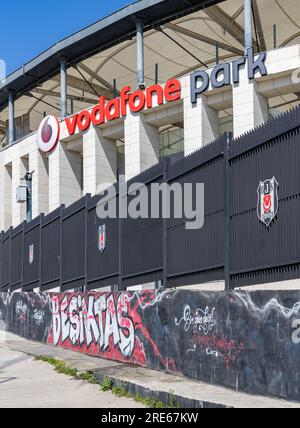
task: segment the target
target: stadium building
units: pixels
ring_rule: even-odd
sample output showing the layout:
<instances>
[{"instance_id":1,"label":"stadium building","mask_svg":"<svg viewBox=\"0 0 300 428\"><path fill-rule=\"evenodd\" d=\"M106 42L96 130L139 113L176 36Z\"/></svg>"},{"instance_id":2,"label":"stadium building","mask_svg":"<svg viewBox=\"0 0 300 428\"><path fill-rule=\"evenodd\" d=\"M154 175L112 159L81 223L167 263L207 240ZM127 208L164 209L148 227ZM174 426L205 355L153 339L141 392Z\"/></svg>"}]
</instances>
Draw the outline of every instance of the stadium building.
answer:
<instances>
[{"instance_id":1,"label":"stadium building","mask_svg":"<svg viewBox=\"0 0 300 428\"><path fill-rule=\"evenodd\" d=\"M116 183L122 174L129 181L171 155L176 160L183 158L208 145L229 131L236 139L298 105L300 90L300 13L295 0L228 0L224 1L192 0L185 2L170 0L141 0L122 9L56 44L3 80L0 86L0 230L6 231L38 217L41 213L48 215L62 206L67 208L87 195L95 196L102 187Z\"/></svg>"},{"instance_id":2,"label":"stadium building","mask_svg":"<svg viewBox=\"0 0 300 428\"><path fill-rule=\"evenodd\" d=\"M236 137L266 122L269 118L289 109L299 103L300 81L298 70L300 66L300 11L296 0L228 0L224 1L192 0L185 2L174 0L142 0L126 7L56 44L6 78L0 85L0 229L5 230L12 226L16 226L26 219L26 208L16 200L16 191L27 171L34 171L32 185L32 215L47 214L63 204L70 205L88 193L94 195L100 183L115 182L119 174L125 174L128 180L157 163L163 157L175 154L189 154L204 145L208 144L228 130ZM55 134L57 127L47 120L43 135L49 143L40 149L38 130L42 121L50 115L58 119L60 134L49 142L46 128ZM160 89L169 82L167 98ZM123 107L112 101L119 98L121 93ZM93 121L89 114L98 105ZM140 91L150 95L146 101ZM108 115L99 107L101 102ZM206 73L193 74L202 70Z\"/></svg>"},{"instance_id":3,"label":"stadium building","mask_svg":"<svg viewBox=\"0 0 300 428\"><path fill-rule=\"evenodd\" d=\"M56 44L0 82L0 316L0 327L29 339L128 364L138 365L249 393L300 401L300 308L299 280L300 276L300 169L300 9L298 0L139 0ZM116 189L123 175L127 183L160 184L205 184L204 227L188 231L184 217L123 218L119 211L115 217L103 220L96 211L103 202L99 189ZM193 406L199 398L196 388L190 388ZM120 203L123 195L119 192L111 198ZM206 397L199 407L211 405ZM165 404L169 405L174 396L169 394Z\"/></svg>"}]
</instances>

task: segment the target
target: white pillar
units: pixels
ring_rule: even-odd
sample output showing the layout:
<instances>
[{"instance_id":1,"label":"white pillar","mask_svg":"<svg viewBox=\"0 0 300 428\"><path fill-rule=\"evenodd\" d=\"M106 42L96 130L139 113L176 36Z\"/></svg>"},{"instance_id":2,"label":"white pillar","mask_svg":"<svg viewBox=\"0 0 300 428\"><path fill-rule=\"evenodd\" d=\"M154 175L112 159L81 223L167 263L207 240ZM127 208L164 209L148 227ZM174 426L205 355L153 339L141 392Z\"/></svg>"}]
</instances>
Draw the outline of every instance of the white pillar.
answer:
<instances>
[{"instance_id":1,"label":"white pillar","mask_svg":"<svg viewBox=\"0 0 300 428\"><path fill-rule=\"evenodd\" d=\"M244 21L245 41L245 54L247 57L248 49L252 49L252 22L253 24L252 16L252 0L244 0Z\"/></svg>"},{"instance_id":2,"label":"white pillar","mask_svg":"<svg viewBox=\"0 0 300 428\"><path fill-rule=\"evenodd\" d=\"M14 100L14 93L13 91L9 91L8 94L8 114L9 118L8 123L8 144L13 144L15 140L15 122L14 117L15 113Z\"/></svg>"},{"instance_id":3,"label":"white pillar","mask_svg":"<svg viewBox=\"0 0 300 428\"><path fill-rule=\"evenodd\" d=\"M67 115L67 72L66 59L62 57L61 59L60 57L60 64L61 84L61 118L64 119Z\"/></svg>"},{"instance_id":4,"label":"white pillar","mask_svg":"<svg viewBox=\"0 0 300 428\"><path fill-rule=\"evenodd\" d=\"M34 172L32 182L32 215L33 219L42 213L47 215L49 211L49 174L48 159L46 155L37 148L30 152L29 157L29 170Z\"/></svg>"},{"instance_id":5,"label":"white pillar","mask_svg":"<svg viewBox=\"0 0 300 428\"><path fill-rule=\"evenodd\" d=\"M27 160L20 158L16 158L12 163L12 226L15 227L17 226L25 220L26 220L26 202L22 203L17 203L16 196L16 191L18 186L27 184L26 182L21 180L25 175L28 169Z\"/></svg>"},{"instance_id":6,"label":"white pillar","mask_svg":"<svg viewBox=\"0 0 300 428\"><path fill-rule=\"evenodd\" d=\"M142 20L138 19L137 19L136 23L137 37L137 43L136 47L137 53L137 87L139 88L143 88L145 84L144 69L144 41L143 28L143 24Z\"/></svg>"},{"instance_id":7,"label":"white pillar","mask_svg":"<svg viewBox=\"0 0 300 428\"><path fill-rule=\"evenodd\" d=\"M191 104L190 82L190 78L188 77L182 79L182 91L184 106L184 133L185 157L202 147L212 142L219 137L219 125L218 112L207 105L207 97L204 95L198 95L197 104Z\"/></svg>"},{"instance_id":8,"label":"white pillar","mask_svg":"<svg viewBox=\"0 0 300 428\"><path fill-rule=\"evenodd\" d=\"M134 114L129 112L125 120L125 173L127 181L146 170L150 168L159 162L159 145L160 139L159 130L156 126L150 125L146 122L146 118L144 114Z\"/></svg>"},{"instance_id":9,"label":"white pillar","mask_svg":"<svg viewBox=\"0 0 300 428\"><path fill-rule=\"evenodd\" d=\"M51 212L63 204L68 206L79 200L82 196L81 181L82 168L81 161L81 154L67 150L67 143L60 142L57 146L54 152L49 155L49 211Z\"/></svg>"},{"instance_id":10,"label":"white pillar","mask_svg":"<svg viewBox=\"0 0 300 428\"><path fill-rule=\"evenodd\" d=\"M89 193L93 196L97 194L99 185L106 183L113 184L117 182L117 148L116 143L114 140L104 137L102 129L97 129L91 126L88 132L83 135L83 155L84 169L83 167L84 175L84 195Z\"/></svg>"},{"instance_id":11,"label":"white pillar","mask_svg":"<svg viewBox=\"0 0 300 428\"><path fill-rule=\"evenodd\" d=\"M268 100L258 92L255 80L249 81L247 73L247 67L240 71L240 82L233 85L233 115L234 137L236 138L262 124L268 120L269 109L268 108Z\"/></svg>"}]
</instances>

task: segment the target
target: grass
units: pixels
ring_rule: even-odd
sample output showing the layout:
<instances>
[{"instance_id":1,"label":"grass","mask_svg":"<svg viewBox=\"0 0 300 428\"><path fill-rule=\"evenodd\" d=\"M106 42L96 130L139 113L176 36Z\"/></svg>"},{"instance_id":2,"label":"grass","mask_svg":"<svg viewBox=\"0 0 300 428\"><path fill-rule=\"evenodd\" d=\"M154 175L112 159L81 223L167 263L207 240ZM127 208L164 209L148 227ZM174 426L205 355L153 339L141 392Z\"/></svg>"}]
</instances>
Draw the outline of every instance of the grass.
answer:
<instances>
[{"instance_id":1,"label":"grass","mask_svg":"<svg viewBox=\"0 0 300 428\"><path fill-rule=\"evenodd\" d=\"M49 364L52 365L57 373L62 374L79 379L81 380L86 381L92 384L96 384L98 383L95 377L91 372L79 373L77 369L68 366L62 361L50 357L42 356L38 356L34 358L37 361L41 361Z\"/></svg>"},{"instance_id":2,"label":"grass","mask_svg":"<svg viewBox=\"0 0 300 428\"><path fill-rule=\"evenodd\" d=\"M150 408L178 408L174 391L169 391L169 401L167 406L162 402L153 398L147 397L143 397L140 395L132 395L125 387L115 386L114 387L113 382L109 377L105 377L102 382L100 386L102 391L105 392L111 391L115 395L118 397L123 397L133 399L137 402L142 404ZM88 371L83 373L79 373L77 369L67 366L64 362L57 359L45 356L39 356L35 357L35 361L41 361L52 365L57 373L62 374L78 379L85 381L91 384L97 384L99 383L93 373Z\"/></svg>"},{"instance_id":3,"label":"grass","mask_svg":"<svg viewBox=\"0 0 300 428\"><path fill-rule=\"evenodd\" d=\"M137 402L142 404L150 408L178 408L173 390L169 392L169 402L167 406L162 402L156 399L148 397L143 397L140 395L134 395L129 392L125 387L121 386L113 386L112 380L108 378L104 378L103 383L102 381L101 387L102 391L110 391L118 397L123 397L133 399Z\"/></svg>"},{"instance_id":4,"label":"grass","mask_svg":"<svg viewBox=\"0 0 300 428\"><path fill-rule=\"evenodd\" d=\"M112 390L113 384L112 380L108 378L104 378L103 383L102 381L101 387L102 391L106 392Z\"/></svg>"},{"instance_id":5,"label":"grass","mask_svg":"<svg viewBox=\"0 0 300 428\"><path fill-rule=\"evenodd\" d=\"M78 377L81 380L86 381L91 384L98 384L98 382L96 378L95 377L92 372L88 372L87 370L87 372L79 374Z\"/></svg>"},{"instance_id":6,"label":"grass","mask_svg":"<svg viewBox=\"0 0 300 428\"><path fill-rule=\"evenodd\" d=\"M49 364L53 366L56 372L60 374L64 374L71 377L76 377L78 372L77 369L69 367L62 361L50 357L42 356L38 356L34 358L36 359L35 360L44 362Z\"/></svg>"}]
</instances>

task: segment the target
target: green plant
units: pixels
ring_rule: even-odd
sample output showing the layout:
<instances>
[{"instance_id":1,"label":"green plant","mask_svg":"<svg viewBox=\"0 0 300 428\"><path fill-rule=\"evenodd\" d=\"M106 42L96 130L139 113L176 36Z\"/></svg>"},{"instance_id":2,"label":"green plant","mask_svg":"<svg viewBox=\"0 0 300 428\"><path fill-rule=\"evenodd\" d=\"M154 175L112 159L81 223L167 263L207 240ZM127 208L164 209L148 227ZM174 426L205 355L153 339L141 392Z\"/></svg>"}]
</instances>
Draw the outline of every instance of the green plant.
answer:
<instances>
[{"instance_id":1,"label":"green plant","mask_svg":"<svg viewBox=\"0 0 300 428\"><path fill-rule=\"evenodd\" d=\"M130 394L128 390L123 386L118 386L114 387L113 382L109 377L105 377L100 385L103 392L111 391L118 397L124 397L133 399L138 402L150 408L174 408L178 407L175 399L174 391L169 391L169 403L167 407L160 401L153 398L147 397L143 397L140 395L134 395ZM39 356L35 357L35 361L41 361L49 364L53 366L56 372L82 380L86 381L92 384L99 384L93 373L87 371L83 373L79 373L77 369L67 366L64 362L54 358L45 356Z\"/></svg>"},{"instance_id":2,"label":"green plant","mask_svg":"<svg viewBox=\"0 0 300 428\"><path fill-rule=\"evenodd\" d=\"M76 376L78 372L76 368L72 368L68 366L62 361L50 357L42 356L38 356L34 358L36 359L35 360L44 362L49 364L53 366L56 372L60 374L64 374L71 377L76 377Z\"/></svg>"},{"instance_id":3,"label":"green plant","mask_svg":"<svg viewBox=\"0 0 300 428\"><path fill-rule=\"evenodd\" d=\"M79 379L85 381L86 381L92 384L98 384L98 382L94 375L91 372L87 371L88 372L80 373L78 376Z\"/></svg>"},{"instance_id":4,"label":"green plant","mask_svg":"<svg viewBox=\"0 0 300 428\"><path fill-rule=\"evenodd\" d=\"M134 397L135 401L136 401L147 406L147 407L154 408L165 408L165 405L160 401L153 398L147 397L143 397L139 395L137 395Z\"/></svg>"},{"instance_id":5,"label":"green plant","mask_svg":"<svg viewBox=\"0 0 300 428\"><path fill-rule=\"evenodd\" d=\"M176 399L174 390L170 390L168 394L168 407L171 408L176 408L178 407Z\"/></svg>"},{"instance_id":6,"label":"green plant","mask_svg":"<svg viewBox=\"0 0 300 428\"><path fill-rule=\"evenodd\" d=\"M124 387L114 387L113 389L112 387L112 391L116 396L120 397L124 397L133 399L137 402L142 404L150 408L165 408L164 404L162 402L150 397L143 397L140 395L133 395L128 392Z\"/></svg>"},{"instance_id":7,"label":"green plant","mask_svg":"<svg viewBox=\"0 0 300 428\"><path fill-rule=\"evenodd\" d=\"M106 392L112 390L113 386L113 384L112 380L106 377L106 378L103 379L101 386L102 391Z\"/></svg>"},{"instance_id":8,"label":"green plant","mask_svg":"<svg viewBox=\"0 0 300 428\"><path fill-rule=\"evenodd\" d=\"M131 394L123 387L114 387L113 386L112 391L116 396L120 397L133 398Z\"/></svg>"}]
</instances>

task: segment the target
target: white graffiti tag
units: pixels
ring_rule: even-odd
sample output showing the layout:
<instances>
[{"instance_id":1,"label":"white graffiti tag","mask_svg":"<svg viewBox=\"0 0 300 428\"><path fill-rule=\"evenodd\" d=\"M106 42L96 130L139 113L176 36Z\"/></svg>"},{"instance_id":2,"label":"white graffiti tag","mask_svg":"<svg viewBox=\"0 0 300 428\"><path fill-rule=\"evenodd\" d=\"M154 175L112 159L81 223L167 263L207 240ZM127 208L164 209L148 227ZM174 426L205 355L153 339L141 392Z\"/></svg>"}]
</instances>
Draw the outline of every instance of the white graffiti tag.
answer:
<instances>
[{"instance_id":1,"label":"white graffiti tag","mask_svg":"<svg viewBox=\"0 0 300 428\"><path fill-rule=\"evenodd\" d=\"M26 319L27 309L27 305L21 301L18 301L16 304L16 312L17 318L21 321L25 321Z\"/></svg>"},{"instance_id":2,"label":"white graffiti tag","mask_svg":"<svg viewBox=\"0 0 300 428\"><path fill-rule=\"evenodd\" d=\"M35 309L34 312L34 313L33 317L37 326L41 326L43 322L45 316L45 312L42 310Z\"/></svg>"},{"instance_id":3,"label":"white graffiti tag","mask_svg":"<svg viewBox=\"0 0 300 428\"><path fill-rule=\"evenodd\" d=\"M216 321L214 317L215 307L211 309L207 307L203 310L198 308L193 316L190 305L186 305L183 312L183 316L179 321L176 317L175 322L176 326L180 326L184 322L184 329L186 333L192 328L194 334L201 333L206 336L211 333L216 325Z\"/></svg>"}]
</instances>

